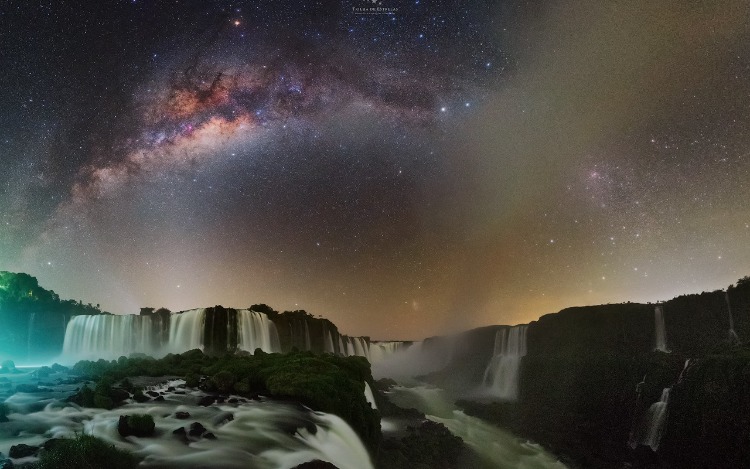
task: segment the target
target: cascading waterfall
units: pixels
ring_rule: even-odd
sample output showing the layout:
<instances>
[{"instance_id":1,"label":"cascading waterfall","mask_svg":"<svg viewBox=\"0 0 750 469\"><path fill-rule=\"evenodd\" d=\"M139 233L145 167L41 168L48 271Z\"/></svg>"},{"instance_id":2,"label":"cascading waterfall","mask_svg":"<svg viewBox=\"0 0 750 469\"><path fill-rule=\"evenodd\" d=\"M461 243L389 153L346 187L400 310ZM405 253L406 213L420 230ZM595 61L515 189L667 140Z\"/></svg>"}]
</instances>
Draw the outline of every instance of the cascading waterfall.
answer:
<instances>
[{"instance_id":1,"label":"cascading waterfall","mask_svg":"<svg viewBox=\"0 0 750 469\"><path fill-rule=\"evenodd\" d=\"M660 400L651 405L647 413L648 423L647 428L642 440L641 444L649 446L654 452L658 449L665 426L668 414L668 405L671 388L664 388L662 392Z\"/></svg>"},{"instance_id":2,"label":"cascading waterfall","mask_svg":"<svg viewBox=\"0 0 750 469\"><path fill-rule=\"evenodd\" d=\"M729 322L729 330L728 332L730 340L737 342L739 339L737 334L734 328L734 323L730 300L728 291L725 291L725 299L727 306Z\"/></svg>"},{"instance_id":3,"label":"cascading waterfall","mask_svg":"<svg viewBox=\"0 0 750 469\"><path fill-rule=\"evenodd\" d=\"M382 342L371 342L369 346L369 361L374 364L382 361L403 350L404 350L411 345L408 343L397 341L384 341Z\"/></svg>"},{"instance_id":4,"label":"cascading waterfall","mask_svg":"<svg viewBox=\"0 0 750 469\"><path fill-rule=\"evenodd\" d=\"M72 318L67 325L64 339L63 354L66 358L79 360L84 359L115 359L121 356L137 352L151 354L156 352L152 339L154 335L154 326L151 317L128 315L123 316L109 315L83 315Z\"/></svg>"},{"instance_id":5,"label":"cascading waterfall","mask_svg":"<svg viewBox=\"0 0 750 469\"><path fill-rule=\"evenodd\" d=\"M521 359L527 354L526 340L527 336L527 325L519 325L508 328L499 329L496 334L493 355L485 371L483 383L484 391L491 396L504 400L516 400L518 396L518 383Z\"/></svg>"},{"instance_id":6,"label":"cascading waterfall","mask_svg":"<svg viewBox=\"0 0 750 469\"><path fill-rule=\"evenodd\" d=\"M368 403L370 404L373 409L377 410L378 408L376 404L373 392L371 388L367 382L365 380L365 392L364 390L365 397Z\"/></svg>"},{"instance_id":7,"label":"cascading waterfall","mask_svg":"<svg viewBox=\"0 0 750 469\"><path fill-rule=\"evenodd\" d=\"M182 313L173 315L170 320L169 334L168 351L172 353L181 353L190 350L203 348L204 338L205 308L190 310Z\"/></svg>"},{"instance_id":8,"label":"cascading waterfall","mask_svg":"<svg viewBox=\"0 0 750 469\"><path fill-rule=\"evenodd\" d=\"M309 327L307 321L304 321L305 339L305 350L311 350L311 340L310 336Z\"/></svg>"},{"instance_id":9,"label":"cascading waterfall","mask_svg":"<svg viewBox=\"0 0 750 469\"><path fill-rule=\"evenodd\" d=\"M335 353L335 349L333 341L331 332L326 328L325 327L324 337L324 342L325 352L330 353Z\"/></svg>"},{"instance_id":10,"label":"cascading waterfall","mask_svg":"<svg viewBox=\"0 0 750 469\"><path fill-rule=\"evenodd\" d=\"M269 319L267 315L257 312L248 310L238 310L238 317L239 324L238 331L238 348L252 353L258 348L268 353L273 353L281 351L278 332L274 323Z\"/></svg>"},{"instance_id":11,"label":"cascading waterfall","mask_svg":"<svg viewBox=\"0 0 750 469\"><path fill-rule=\"evenodd\" d=\"M666 332L663 308L662 306L655 306L655 327L656 345L655 350L665 352L670 352L667 348L666 339Z\"/></svg>"}]
</instances>

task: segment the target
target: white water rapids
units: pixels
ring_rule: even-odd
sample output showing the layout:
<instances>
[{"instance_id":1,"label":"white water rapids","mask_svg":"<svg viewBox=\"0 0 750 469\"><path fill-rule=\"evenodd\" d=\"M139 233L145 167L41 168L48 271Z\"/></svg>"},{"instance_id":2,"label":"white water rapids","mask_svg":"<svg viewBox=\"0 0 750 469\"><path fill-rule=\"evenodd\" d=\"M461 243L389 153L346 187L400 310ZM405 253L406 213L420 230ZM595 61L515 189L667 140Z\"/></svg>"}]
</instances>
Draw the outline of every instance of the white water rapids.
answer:
<instances>
[{"instance_id":1,"label":"white water rapids","mask_svg":"<svg viewBox=\"0 0 750 469\"><path fill-rule=\"evenodd\" d=\"M372 465L367 451L356 434L346 422L334 415L310 411L296 405L267 400L261 402L251 401L234 396L240 402L219 404L203 407L195 404L205 394L197 390L183 389L184 394L167 391L167 385L179 387L182 381L173 381L155 389L164 393L164 402L130 403L113 410L83 408L63 402L51 394L17 393L5 400L10 409L9 422L0 423L0 452L7 455L11 446L18 444L40 445L51 438L74 437L76 433L91 434L142 458L141 467L176 468L233 468L282 469L294 467L304 462L316 459L329 462L342 469L370 469ZM117 430L119 415L150 414L156 423L155 436L146 438L121 437ZM189 441L172 433L177 428L190 426L192 422L199 422L217 439L193 438ZM190 413L189 419L176 419L177 411ZM18 463L32 462L33 457L14 460Z\"/></svg>"}]
</instances>

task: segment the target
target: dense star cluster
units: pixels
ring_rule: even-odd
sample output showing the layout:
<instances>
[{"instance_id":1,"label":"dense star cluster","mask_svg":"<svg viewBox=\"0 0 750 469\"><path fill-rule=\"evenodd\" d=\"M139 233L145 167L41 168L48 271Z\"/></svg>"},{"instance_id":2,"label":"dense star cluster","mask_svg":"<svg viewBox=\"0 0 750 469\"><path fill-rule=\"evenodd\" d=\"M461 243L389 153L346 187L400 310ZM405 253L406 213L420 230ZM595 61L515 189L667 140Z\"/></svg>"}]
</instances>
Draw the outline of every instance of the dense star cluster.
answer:
<instances>
[{"instance_id":1,"label":"dense star cluster","mask_svg":"<svg viewBox=\"0 0 750 469\"><path fill-rule=\"evenodd\" d=\"M631 300L652 301L687 292L720 288L750 272L750 184L750 29L741 0L723 0L707 5L638 1L622 4L587 1L565 6L555 2L382 0L374 13L371 1L164 1L32 2L10 0L0 5L0 155L0 268L28 272L61 294L101 304L104 309L125 314L147 305L181 309L218 304L241 307L264 301L279 309L305 309L332 319L348 334L407 340L480 324L525 322L565 306Z\"/></svg>"}]
</instances>

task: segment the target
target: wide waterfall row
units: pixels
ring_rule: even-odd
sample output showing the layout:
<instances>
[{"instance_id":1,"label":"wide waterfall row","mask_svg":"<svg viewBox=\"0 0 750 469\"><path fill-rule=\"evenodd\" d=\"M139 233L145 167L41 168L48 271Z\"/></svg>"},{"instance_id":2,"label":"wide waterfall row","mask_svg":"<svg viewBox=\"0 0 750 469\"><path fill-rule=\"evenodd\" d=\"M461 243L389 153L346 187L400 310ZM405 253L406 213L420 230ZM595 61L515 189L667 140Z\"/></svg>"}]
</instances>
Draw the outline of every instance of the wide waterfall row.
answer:
<instances>
[{"instance_id":1,"label":"wide waterfall row","mask_svg":"<svg viewBox=\"0 0 750 469\"><path fill-rule=\"evenodd\" d=\"M114 359L134 353L142 353L156 357L164 356L168 353L182 353L189 350L204 348L205 338L206 309L197 309L166 316L157 315L83 315L75 317L67 324L63 348L63 357L66 361L85 359ZM258 348L269 353L281 351L278 334L275 326L267 315L246 310L238 310L237 315L237 349L253 352Z\"/></svg>"},{"instance_id":2,"label":"wide waterfall row","mask_svg":"<svg viewBox=\"0 0 750 469\"><path fill-rule=\"evenodd\" d=\"M527 353L527 325L520 325L507 328L499 329L496 334L493 355L484 373L483 391L493 397L505 400L516 400L518 396L518 385L521 360Z\"/></svg>"},{"instance_id":3,"label":"wide waterfall row","mask_svg":"<svg viewBox=\"0 0 750 469\"><path fill-rule=\"evenodd\" d=\"M205 319L205 309L197 309L174 315L165 323L161 316L111 315L83 315L72 318L67 325L65 335L63 349L63 357L67 360L96 359L114 359L134 353L142 353L153 356L161 356L171 352L176 353L202 347L203 337L203 326Z\"/></svg>"},{"instance_id":4,"label":"wide waterfall row","mask_svg":"<svg viewBox=\"0 0 750 469\"><path fill-rule=\"evenodd\" d=\"M314 329L315 337L311 337L311 327L305 319L287 323L286 345L281 341L278 327L267 314L249 310L236 310L217 307L169 314L123 315L83 315L72 318L67 324L61 360L67 362L85 359L115 359L135 353L141 353L156 357L198 349L211 353L240 350L252 353L257 349L270 353L286 351L296 347L303 350L315 350L347 356L362 356L373 362L379 362L410 345L403 342L371 342L366 338L341 335L326 322L323 329Z\"/></svg>"}]
</instances>

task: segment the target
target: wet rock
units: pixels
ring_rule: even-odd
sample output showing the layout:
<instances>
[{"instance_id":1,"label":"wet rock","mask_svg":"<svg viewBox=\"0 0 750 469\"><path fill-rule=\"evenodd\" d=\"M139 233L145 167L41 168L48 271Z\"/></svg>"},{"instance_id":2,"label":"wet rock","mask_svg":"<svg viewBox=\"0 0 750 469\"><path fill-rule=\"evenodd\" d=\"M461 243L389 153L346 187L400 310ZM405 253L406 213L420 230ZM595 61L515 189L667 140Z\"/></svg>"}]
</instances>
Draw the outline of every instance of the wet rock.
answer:
<instances>
[{"instance_id":1,"label":"wet rock","mask_svg":"<svg viewBox=\"0 0 750 469\"><path fill-rule=\"evenodd\" d=\"M231 404L235 404L239 402L240 401L236 398L230 398L227 402Z\"/></svg>"},{"instance_id":2,"label":"wet rock","mask_svg":"<svg viewBox=\"0 0 750 469\"><path fill-rule=\"evenodd\" d=\"M23 444L19 444L10 447L9 454L10 458L16 459L25 457L34 456L38 451L40 447Z\"/></svg>"},{"instance_id":3,"label":"wet rock","mask_svg":"<svg viewBox=\"0 0 750 469\"><path fill-rule=\"evenodd\" d=\"M175 413L175 418L180 419L186 419L190 418L190 413L188 412L183 411L179 411Z\"/></svg>"},{"instance_id":4,"label":"wet rock","mask_svg":"<svg viewBox=\"0 0 750 469\"><path fill-rule=\"evenodd\" d=\"M117 429L119 434L123 437L131 436L146 437L153 435L155 428L155 424L152 417L149 415L139 415L125 416L121 415L118 421L118 425Z\"/></svg>"},{"instance_id":5,"label":"wet rock","mask_svg":"<svg viewBox=\"0 0 750 469\"><path fill-rule=\"evenodd\" d=\"M198 401L197 405L206 407L212 405L215 401L216 403L216 398L213 396L204 396Z\"/></svg>"},{"instance_id":6,"label":"wet rock","mask_svg":"<svg viewBox=\"0 0 750 469\"><path fill-rule=\"evenodd\" d=\"M61 438L53 438L51 439L46 441L42 446L43 449L47 451L54 449L55 446L65 440Z\"/></svg>"},{"instance_id":7,"label":"wet rock","mask_svg":"<svg viewBox=\"0 0 750 469\"><path fill-rule=\"evenodd\" d=\"M57 363L53 363L55 364L51 365L51 370L58 373L61 372L68 372L69 370L69 368L65 366L61 365Z\"/></svg>"},{"instance_id":8,"label":"wet rock","mask_svg":"<svg viewBox=\"0 0 750 469\"><path fill-rule=\"evenodd\" d=\"M206 429L202 424L198 422L195 422L190 425L190 430L188 431L188 435L192 437L199 437L203 435L207 431Z\"/></svg>"},{"instance_id":9,"label":"wet rock","mask_svg":"<svg viewBox=\"0 0 750 469\"><path fill-rule=\"evenodd\" d=\"M230 412L223 412L214 417L213 422L216 425L221 425L234 420L234 415Z\"/></svg>"},{"instance_id":10,"label":"wet rock","mask_svg":"<svg viewBox=\"0 0 750 469\"><path fill-rule=\"evenodd\" d=\"M293 469L338 469L336 466L329 462L318 460L314 460L306 462L294 467Z\"/></svg>"},{"instance_id":11,"label":"wet rock","mask_svg":"<svg viewBox=\"0 0 750 469\"><path fill-rule=\"evenodd\" d=\"M172 433L175 435L182 436L186 436L187 433L184 427L180 427L172 431Z\"/></svg>"},{"instance_id":12,"label":"wet rock","mask_svg":"<svg viewBox=\"0 0 750 469\"><path fill-rule=\"evenodd\" d=\"M154 398L159 396L160 394L158 392L149 390L150 391L146 391L145 395L146 394Z\"/></svg>"},{"instance_id":13,"label":"wet rock","mask_svg":"<svg viewBox=\"0 0 750 469\"><path fill-rule=\"evenodd\" d=\"M256 401L261 401L261 398L259 394L254 394L250 396L250 399Z\"/></svg>"},{"instance_id":14,"label":"wet rock","mask_svg":"<svg viewBox=\"0 0 750 469\"><path fill-rule=\"evenodd\" d=\"M15 469L14 465L12 461L8 459L4 459L1 455L0 457L0 469Z\"/></svg>"},{"instance_id":15,"label":"wet rock","mask_svg":"<svg viewBox=\"0 0 750 469\"><path fill-rule=\"evenodd\" d=\"M181 390L177 390L173 392L176 394L178 394L182 395L186 394L186 392Z\"/></svg>"},{"instance_id":16,"label":"wet rock","mask_svg":"<svg viewBox=\"0 0 750 469\"><path fill-rule=\"evenodd\" d=\"M42 389L35 385L27 384L20 384L16 386L16 392L29 393L35 393L42 392Z\"/></svg>"},{"instance_id":17,"label":"wet rock","mask_svg":"<svg viewBox=\"0 0 750 469\"><path fill-rule=\"evenodd\" d=\"M203 434L202 437L206 439L216 440L217 438L214 434L210 432L207 432Z\"/></svg>"},{"instance_id":18,"label":"wet rock","mask_svg":"<svg viewBox=\"0 0 750 469\"><path fill-rule=\"evenodd\" d=\"M162 395L158 396L153 400L156 401L165 401L165 400L164 396L160 396Z\"/></svg>"},{"instance_id":19,"label":"wet rock","mask_svg":"<svg viewBox=\"0 0 750 469\"><path fill-rule=\"evenodd\" d=\"M177 389L175 387L171 386L170 385L167 389L168 392L173 392Z\"/></svg>"},{"instance_id":20,"label":"wet rock","mask_svg":"<svg viewBox=\"0 0 750 469\"><path fill-rule=\"evenodd\" d=\"M141 393L137 393L133 395L133 399L137 402L139 403L143 403L149 401L150 399L149 397Z\"/></svg>"}]
</instances>

